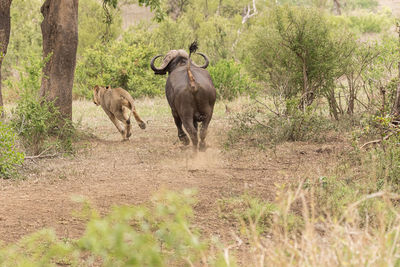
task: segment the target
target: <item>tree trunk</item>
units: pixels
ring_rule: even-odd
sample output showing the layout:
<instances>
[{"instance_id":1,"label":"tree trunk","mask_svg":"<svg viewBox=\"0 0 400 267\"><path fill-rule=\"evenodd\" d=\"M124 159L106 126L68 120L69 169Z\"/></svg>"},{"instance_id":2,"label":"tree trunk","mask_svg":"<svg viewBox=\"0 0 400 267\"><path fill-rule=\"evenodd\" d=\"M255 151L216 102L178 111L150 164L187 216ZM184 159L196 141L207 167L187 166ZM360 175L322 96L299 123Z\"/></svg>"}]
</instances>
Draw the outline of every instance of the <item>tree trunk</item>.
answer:
<instances>
[{"instance_id":1,"label":"tree trunk","mask_svg":"<svg viewBox=\"0 0 400 267\"><path fill-rule=\"evenodd\" d=\"M2 65L3 60L7 52L7 49L9 41L11 24L10 23L10 9L12 0L0 0L0 108L4 107L3 106L2 87L2 77L1 73ZM2 110L0 116L4 118L4 113Z\"/></svg>"},{"instance_id":2,"label":"tree trunk","mask_svg":"<svg viewBox=\"0 0 400 267\"><path fill-rule=\"evenodd\" d=\"M399 73L398 74L399 80L397 86L396 98L395 101L393 109L393 113L395 117L396 121L400 116L400 61L398 64L398 69Z\"/></svg>"},{"instance_id":3,"label":"tree trunk","mask_svg":"<svg viewBox=\"0 0 400 267\"><path fill-rule=\"evenodd\" d=\"M222 0L219 0L219 3L217 8L216 13L219 17L220 14L220 9L222 4Z\"/></svg>"},{"instance_id":4,"label":"tree trunk","mask_svg":"<svg viewBox=\"0 0 400 267\"><path fill-rule=\"evenodd\" d=\"M337 14L337 15L341 15L341 5L339 1L340 0L333 0L334 4Z\"/></svg>"},{"instance_id":5,"label":"tree trunk","mask_svg":"<svg viewBox=\"0 0 400 267\"><path fill-rule=\"evenodd\" d=\"M398 74L399 80L397 84L397 89L395 102L393 106L393 114L395 118L393 119L398 120L400 116L400 62L398 62ZM400 23L398 22L396 26L397 26L397 30L399 35L399 48L400 46ZM400 50L397 52L400 53Z\"/></svg>"},{"instance_id":6,"label":"tree trunk","mask_svg":"<svg viewBox=\"0 0 400 267\"><path fill-rule=\"evenodd\" d=\"M72 119L72 91L76 61L76 56L78 41L78 0L46 0L41 8L41 12L44 18L41 25L43 41L43 57L45 58L51 53L51 57L43 69L43 76L40 91L40 95L45 97L51 101L55 101L55 105L59 110L63 118L68 119Z\"/></svg>"},{"instance_id":7,"label":"tree trunk","mask_svg":"<svg viewBox=\"0 0 400 267\"><path fill-rule=\"evenodd\" d=\"M333 88L328 91L327 97L330 109L330 112L333 116L338 122L339 118L339 109L338 104L335 97L334 89Z\"/></svg>"},{"instance_id":8,"label":"tree trunk","mask_svg":"<svg viewBox=\"0 0 400 267\"><path fill-rule=\"evenodd\" d=\"M347 77L349 89L349 94L348 103L347 114L352 115L354 114L354 110L356 95L355 85L354 82L353 75L350 76L352 77Z\"/></svg>"},{"instance_id":9,"label":"tree trunk","mask_svg":"<svg viewBox=\"0 0 400 267\"><path fill-rule=\"evenodd\" d=\"M305 56L303 57L300 56L300 57L302 61L302 65L303 81L303 89L301 101L301 107L303 110L304 113L305 109L308 105L309 92L308 85L307 67L306 62Z\"/></svg>"}]
</instances>

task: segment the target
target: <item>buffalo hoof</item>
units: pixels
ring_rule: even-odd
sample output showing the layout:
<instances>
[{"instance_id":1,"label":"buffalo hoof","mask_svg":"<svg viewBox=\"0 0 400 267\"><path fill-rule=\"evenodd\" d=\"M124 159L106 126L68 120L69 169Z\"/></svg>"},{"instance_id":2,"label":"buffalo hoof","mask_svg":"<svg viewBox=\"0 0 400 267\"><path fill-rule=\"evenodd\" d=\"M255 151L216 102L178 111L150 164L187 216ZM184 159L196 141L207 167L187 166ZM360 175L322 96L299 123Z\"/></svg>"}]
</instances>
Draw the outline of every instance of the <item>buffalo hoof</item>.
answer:
<instances>
[{"instance_id":1,"label":"buffalo hoof","mask_svg":"<svg viewBox=\"0 0 400 267\"><path fill-rule=\"evenodd\" d=\"M145 129L146 128L146 124L143 122L142 121L139 125L139 126L141 129Z\"/></svg>"},{"instance_id":2,"label":"buffalo hoof","mask_svg":"<svg viewBox=\"0 0 400 267\"><path fill-rule=\"evenodd\" d=\"M183 144L184 145L186 146L190 144L190 142L189 138L185 135L181 136L179 136L179 139Z\"/></svg>"},{"instance_id":3,"label":"buffalo hoof","mask_svg":"<svg viewBox=\"0 0 400 267\"><path fill-rule=\"evenodd\" d=\"M199 151L204 152L205 152L207 148L205 142L200 142L199 147Z\"/></svg>"}]
</instances>

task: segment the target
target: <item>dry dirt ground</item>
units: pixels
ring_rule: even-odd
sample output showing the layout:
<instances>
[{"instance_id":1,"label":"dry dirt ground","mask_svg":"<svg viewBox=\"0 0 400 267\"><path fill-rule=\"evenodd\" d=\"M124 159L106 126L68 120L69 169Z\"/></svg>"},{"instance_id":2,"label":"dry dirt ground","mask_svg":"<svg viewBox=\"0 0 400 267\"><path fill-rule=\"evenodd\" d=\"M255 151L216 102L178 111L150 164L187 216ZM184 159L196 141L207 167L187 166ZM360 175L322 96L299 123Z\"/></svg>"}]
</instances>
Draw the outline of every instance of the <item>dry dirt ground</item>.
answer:
<instances>
[{"instance_id":1,"label":"dry dirt ground","mask_svg":"<svg viewBox=\"0 0 400 267\"><path fill-rule=\"evenodd\" d=\"M76 146L78 150L75 156L69 156L31 161L25 164L25 179L13 180L0 180L0 240L7 243L15 241L27 234L43 228L54 228L60 237L73 238L79 237L84 232L84 222L72 214L81 206L72 199L77 196L85 197L94 207L104 214L114 205L125 204L139 204L148 202L153 194L164 189L178 191L188 188L196 190L198 202L194 208L195 212L194 225L200 228L205 236L213 235L227 238L233 226L218 214L217 199L241 195L246 192L271 200L274 198L275 185L295 181L302 178L323 176L343 150L343 145L339 142L319 144L298 143L284 144L277 147L276 151L252 149L240 146L226 150L223 145L230 122L229 117L223 104L218 104L210 127L208 139L209 148L206 152L195 155L178 142L176 130L165 99L139 100L136 105L139 113L148 124L147 130L142 130L134 124L134 133L129 142L121 142L121 137L102 110L90 102L74 102L74 119L81 121L82 128L92 132L95 136L78 142ZM235 111L235 105L230 109Z\"/></svg>"}]
</instances>

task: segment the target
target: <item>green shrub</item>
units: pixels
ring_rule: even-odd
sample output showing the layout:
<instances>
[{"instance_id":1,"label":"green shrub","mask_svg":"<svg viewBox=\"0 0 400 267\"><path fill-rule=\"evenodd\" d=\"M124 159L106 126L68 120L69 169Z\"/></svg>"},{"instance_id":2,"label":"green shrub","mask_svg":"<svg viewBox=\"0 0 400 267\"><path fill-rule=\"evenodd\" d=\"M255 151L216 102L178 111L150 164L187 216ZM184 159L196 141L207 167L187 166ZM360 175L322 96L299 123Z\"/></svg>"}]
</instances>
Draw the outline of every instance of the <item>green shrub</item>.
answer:
<instances>
[{"instance_id":1,"label":"green shrub","mask_svg":"<svg viewBox=\"0 0 400 267\"><path fill-rule=\"evenodd\" d=\"M24 237L16 243L8 246L2 246L0 243L0 266L30 266L34 267L45 266L54 266L67 265L78 266L79 261L75 252L74 254L74 248L70 242L63 242L58 239L54 231L50 230L44 229Z\"/></svg>"},{"instance_id":2,"label":"green shrub","mask_svg":"<svg viewBox=\"0 0 400 267\"><path fill-rule=\"evenodd\" d=\"M50 56L45 60L35 57L30 57L30 64L25 65L25 70L20 72L20 81L8 81L8 84L18 91L20 96L17 102L17 106L12 111L10 124L20 137L23 144L27 152L37 155L46 150L56 150L71 151L72 148L71 139L74 134L74 128L69 120L60 120L61 116L53 102L46 101L45 98L38 97L41 79L41 71L45 61L50 58Z\"/></svg>"},{"instance_id":3,"label":"green shrub","mask_svg":"<svg viewBox=\"0 0 400 267\"><path fill-rule=\"evenodd\" d=\"M243 74L241 69L241 65L237 63L232 60L220 60L214 65L209 67L209 72L212 78L215 87L217 91L217 98L222 99L231 100L243 93L250 93L254 91L255 86L247 75Z\"/></svg>"},{"instance_id":4,"label":"green shrub","mask_svg":"<svg viewBox=\"0 0 400 267\"><path fill-rule=\"evenodd\" d=\"M272 146L287 141L302 141L325 142L329 137L329 131L336 129L332 121L318 114L314 106L310 106L303 112L298 109L299 100L295 99L286 101L286 110L281 114L274 114L265 109L264 105L254 105L244 112L237 114L232 118L233 122L233 127L228 133L228 137L226 145L230 146L240 141L262 148L266 146Z\"/></svg>"},{"instance_id":5,"label":"green shrub","mask_svg":"<svg viewBox=\"0 0 400 267\"><path fill-rule=\"evenodd\" d=\"M24 159L24 154L17 151L16 142L15 144L16 138L16 134L9 125L4 122L0 120L0 177L4 178L8 178L13 176L16 172L16 166L22 164Z\"/></svg>"},{"instance_id":6,"label":"green shrub","mask_svg":"<svg viewBox=\"0 0 400 267\"><path fill-rule=\"evenodd\" d=\"M90 98L92 95L92 89L95 85L117 87L121 87L130 92L133 97L152 96L162 95L164 91L165 77L155 76L149 65L151 58L156 55L156 50L150 46L141 46L132 43L133 41L126 36L121 40L112 42L108 45L98 45L91 49L87 49L78 63L76 67L74 93L75 97L83 97Z\"/></svg>"},{"instance_id":7,"label":"green shrub","mask_svg":"<svg viewBox=\"0 0 400 267\"><path fill-rule=\"evenodd\" d=\"M57 146L59 136L61 139L61 133L66 125L60 126L60 118L61 116L59 112L54 106L53 102L44 101L44 99L25 95L20 97L17 103L17 107L12 112L12 117L11 124L21 137L22 142L27 152L37 155L53 146ZM56 140L51 140L53 136Z\"/></svg>"},{"instance_id":8,"label":"green shrub","mask_svg":"<svg viewBox=\"0 0 400 267\"><path fill-rule=\"evenodd\" d=\"M269 93L278 94L287 99L299 97L303 98L303 105L309 105L328 91L338 78L342 76L352 50L355 45L352 35L344 28L335 26L322 11L311 7L277 6L259 17L256 23L242 39L242 54L241 59L246 65L248 71L256 79L269 85L267 88Z\"/></svg>"},{"instance_id":9,"label":"green shrub","mask_svg":"<svg viewBox=\"0 0 400 267\"><path fill-rule=\"evenodd\" d=\"M92 209L88 205L84 205L80 215L89 220L85 232L82 237L76 240L60 241L52 231L41 231L25 238L16 244L8 247L0 247L0 265L6 263L10 266L19 266L24 263L28 266L54 266L61 264L76 266L92 266L94 262L103 266L200 266L207 264L214 266L226 266L226 263L216 260L223 255L215 246L212 250L209 246L211 242L201 239L197 229L190 224L193 213L192 207L195 202L191 191L187 190L181 194L166 192L156 195L153 199L153 204L144 206L123 206L115 207L108 215L101 217L98 212Z\"/></svg>"},{"instance_id":10,"label":"green shrub","mask_svg":"<svg viewBox=\"0 0 400 267\"><path fill-rule=\"evenodd\" d=\"M96 256L101 257L105 266L122 266L126 263L130 263L133 266L163 266L167 263L172 265L185 262L199 262L202 254L206 247L196 230L191 227L189 220L193 213L192 206L194 202L191 192L187 191L180 195L170 192L157 195L154 199L154 204L151 208L139 207L117 207L107 216L103 218L98 217L97 213L92 214L84 235L78 242L81 249L89 251Z\"/></svg>"}]
</instances>

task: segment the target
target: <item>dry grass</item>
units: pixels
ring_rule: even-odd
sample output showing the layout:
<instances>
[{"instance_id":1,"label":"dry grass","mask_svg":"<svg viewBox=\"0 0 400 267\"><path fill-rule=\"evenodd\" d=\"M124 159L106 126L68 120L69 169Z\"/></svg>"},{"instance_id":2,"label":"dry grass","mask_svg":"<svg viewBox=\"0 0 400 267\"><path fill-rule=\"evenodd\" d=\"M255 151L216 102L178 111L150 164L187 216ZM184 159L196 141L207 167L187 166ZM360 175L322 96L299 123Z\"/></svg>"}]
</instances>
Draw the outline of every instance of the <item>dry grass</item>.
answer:
<instances>
[{"instance_id":1,"label":"dry grass","mask_svg":"<svg viewBox=\"0 0 400 267\"><path fill-rule=\"evenodd\" d=\"M400 212L390 203L394 200L398 200L399 196L384 192L379 192L364 196L359 201L352 203L345 207L345 211L339 219L335 219L327 214L324 218L316 216L314 212L317 204L310 201L314 196L300 185L297 190L281 191L274 202L275 208L273 212L264 205L257 208L261 211L254 216L241 219L241 234L236 236L237 243L225 248L225 258L228 263L233 251L238 248L242 257L242 266L357 266L397 266L400 260L399 248L400 242ZM370 199L379 199L387 204L380 214L380 223L376 226L367 225L360 227L360 214L357 208ZM272 223L260 235L260 224L269 211ZM292 221L287 218L293 217L292 205L299 207L297 219L303 223L294 226ZM388 213L392 213L393 217L391 221L386 220ZM256 209L250 205L249 209Z\"/></svg>"}]
</instances>

